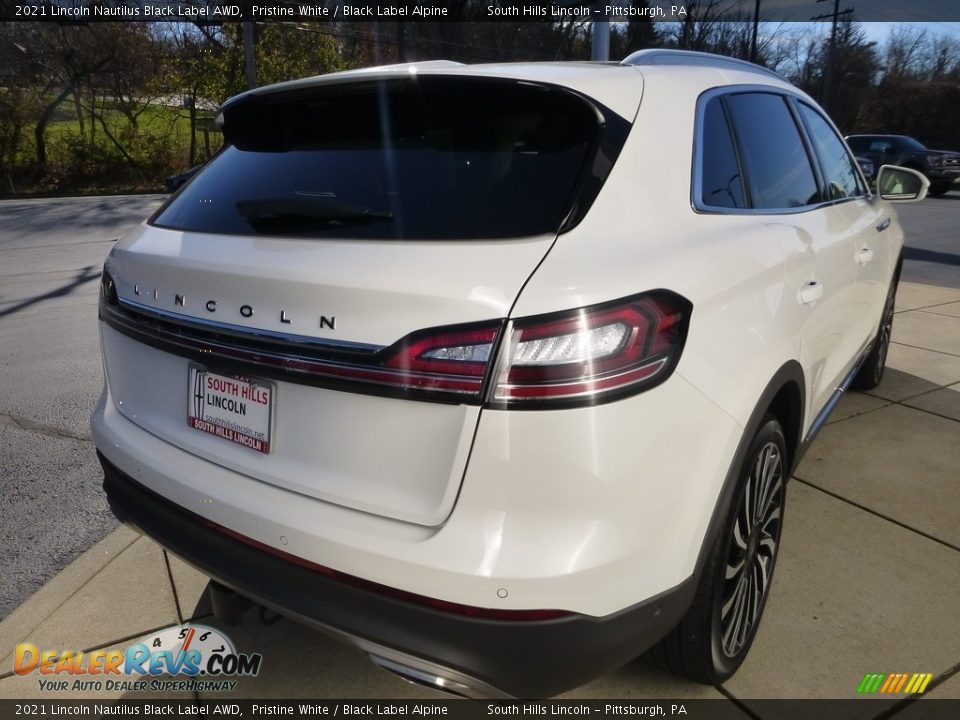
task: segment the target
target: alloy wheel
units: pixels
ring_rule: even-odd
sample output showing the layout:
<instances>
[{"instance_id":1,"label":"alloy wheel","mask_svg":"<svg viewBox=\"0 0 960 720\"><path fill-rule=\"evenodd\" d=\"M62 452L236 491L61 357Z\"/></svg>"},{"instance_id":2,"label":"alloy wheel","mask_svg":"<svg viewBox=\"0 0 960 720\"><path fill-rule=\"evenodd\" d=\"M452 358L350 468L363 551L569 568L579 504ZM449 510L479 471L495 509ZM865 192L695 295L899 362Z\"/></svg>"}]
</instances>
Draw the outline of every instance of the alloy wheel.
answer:
<instances>
[{"instance_id":1,"label":"alloy wheel","mask_svg":"<svg viewBox=\"0 0 960 720\"><path fill-rule=\"evenodd\" d=\"M761 614L769 587L779 543L784 496L783 455L775 442L767 442L757 454L746 481L742 500L732 527L726 562L720 616L720 643L725 656L735 658L748 643Z\"/></svg>"},{"instance_id":2,"label":"alloy wheel","mask_svg":"<svg viewBox=\"0 0 960 720\"><path fill-rule=\"evenodd\" d=\"M885 367L889 347L892 335L892 327L894 316L894 303L892 294L887 301L880 330L879 345L875 367L875 376L878 380L882 377Z\"/></svg>"}]
</instances>

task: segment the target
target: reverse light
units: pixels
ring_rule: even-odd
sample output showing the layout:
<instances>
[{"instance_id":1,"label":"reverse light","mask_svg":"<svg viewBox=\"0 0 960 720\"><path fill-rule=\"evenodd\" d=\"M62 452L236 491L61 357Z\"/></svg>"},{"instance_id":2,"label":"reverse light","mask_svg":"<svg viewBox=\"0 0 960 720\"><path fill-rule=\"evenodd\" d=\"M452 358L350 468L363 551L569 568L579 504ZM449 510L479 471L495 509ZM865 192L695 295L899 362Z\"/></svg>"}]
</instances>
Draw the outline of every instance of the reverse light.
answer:
<instances>
[{"instance_id":1,"label":"reverse light","mask_svg":"<svg viewBox=\"0 0 960 720\"><path fill-rule=\"evenodd\" d=\"M408 386L430 388L469 394L479 394L486 374L492 350L502 323L472 329L441 330L425 332L402 341L391 353L385 361L384 366L401 372L397 379Z\"/></svg>"},{"instance_id":2,"label":"reverse light","mask_svg":"<svg viewBox=\"0 0 960 720\"><path fill-rule=\"evenodd\" d=\"M685 338L690 312L690 303L673 292L657 291L614 302L558 314L515 320L506 338L492 402L494 406L551 407L598 403L642 391L660 383L668 377L679 359Z\"/></svg>"}]
</instances>

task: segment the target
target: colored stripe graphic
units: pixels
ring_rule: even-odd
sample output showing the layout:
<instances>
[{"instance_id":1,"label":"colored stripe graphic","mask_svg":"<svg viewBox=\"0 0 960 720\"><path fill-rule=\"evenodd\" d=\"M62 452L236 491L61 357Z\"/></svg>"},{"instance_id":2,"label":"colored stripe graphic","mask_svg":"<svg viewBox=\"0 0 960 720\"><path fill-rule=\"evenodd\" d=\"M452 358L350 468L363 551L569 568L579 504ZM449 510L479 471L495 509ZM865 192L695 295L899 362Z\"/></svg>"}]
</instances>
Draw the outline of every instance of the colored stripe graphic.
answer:
<instances>
[{"instance_id":1,"label":"colored stripe graphic","mask_svg":"<svg viewBox=\"0 0 960 720\"><path fill-rule=\"evenodd\" d=\"M932 678L932 674L927 673L925 674L921 674L922 682L914 691L917 694L925 692L928 685Z\"/></svg>"},{"instance_id":2,"label":"colored stripe graphic","mask_svg":"<svg viewBox=\"0 0 960 720\"><path fill-rule=\"evenodd\" d=\"M894 694L904 693L909 694L919 694L924 692L932 679L932 673L866 673L857 688L857 694L873 694L877 693Z\"/></svg>"},{"instance_id":3,"label":"colored stripe graphic","mask_svg":"<svg viewBox=\"0 0 960 720\"><path fill-rule=\"evenodd\" d=\"M858 693L874 693L878 691L881 683L887 675L880 673L867 673L862 680L860 685L857 690Z\"/></svg>"}]
</instances>

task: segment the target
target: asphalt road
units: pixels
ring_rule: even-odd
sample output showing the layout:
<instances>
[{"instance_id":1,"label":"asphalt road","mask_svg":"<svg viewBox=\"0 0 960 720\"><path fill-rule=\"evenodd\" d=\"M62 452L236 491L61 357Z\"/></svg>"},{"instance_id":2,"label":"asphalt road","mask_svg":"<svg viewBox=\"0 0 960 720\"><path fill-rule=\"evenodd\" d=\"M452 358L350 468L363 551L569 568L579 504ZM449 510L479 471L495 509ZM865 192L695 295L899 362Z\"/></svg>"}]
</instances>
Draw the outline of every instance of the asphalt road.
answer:
<instances>
[{"instance_id":1,"label":"asphalt road","mask_svg":"<svg viewBox=\"0 0 960 720\"><path fill-rule=\"evenodd\" d=\"M954 190L939 198L929 198L919 203L898 205L897 209L906 234L905 261L901 279L907 281L960 288L960 191Z\"/></svg>"},{"instance_id":2,"label":"asphalt road","mask_svg":"<svg viewBox=\"0 0 960 720\"><path fill-rule=\"evenodd\" d=\"M100 492L101 475L90 437L87 417L101 389L102 373L97 341L96 306L100 268L113 240L149 214L162 201L162 196L112 196L0 201L0 579L0 619L8 614L47 580L116 525ZM941 198L930 198L919 204L900 206L900 216L909 237L903 280L960 287L960 190Z\"/></svg>"},{"instance_id":3,"label":"asphalt road","mask_svg":"<svg viewBox=\"0 0 960 720\"><path fill-rule=\"evenodd\" d=\"M0 579L0 618L5 617L42 584L116 525L100 490L101 475L90 437L88 417L103 382L96 327L96 307L101 267L114 239L146 217L162 196L119 196L0 201Z\"/></svg>"}]
</instances>

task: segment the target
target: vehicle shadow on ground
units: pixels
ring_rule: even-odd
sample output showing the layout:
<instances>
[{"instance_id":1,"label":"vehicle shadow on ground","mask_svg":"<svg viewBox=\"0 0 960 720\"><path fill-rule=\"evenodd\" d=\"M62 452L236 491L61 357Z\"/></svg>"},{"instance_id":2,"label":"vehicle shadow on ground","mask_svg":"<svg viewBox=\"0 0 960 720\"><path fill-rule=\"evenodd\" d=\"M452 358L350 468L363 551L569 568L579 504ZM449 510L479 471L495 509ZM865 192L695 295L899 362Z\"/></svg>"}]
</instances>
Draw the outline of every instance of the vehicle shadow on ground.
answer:
<instances>
[{"instance_id":1,"label":"vehicle shadow on ground","mask_svg":"<svg viewBox=\"0 0 960 720\"><path fill-rule=\"evenodd\" d=\"M951 265L960 265L960 254L954 253L947 253L912 247L904 247L903 252L904 259Z\"/></svg>"},{"instance_id":2,"label":"vehicle shadow on ground","mask_svg":"<svg viewBox=\"0 0 960 720\"><path fill-rule=\"evenodd\" d=\"M84 284L99 279L101 272L97 266L90 265L78 271L72 280L61 286L40 295L29 298L10 307L0 310L0 319L48 299L63 297L71 294Z\"/></svg>"},{"instance_id":3,"label":"vehicle shadow on ground","mask_svg":"<svg viewBox=\"0 0 960 720\"><path fill-rule=\"evenodd\" d=\"M162 196L154 196L108 197L92 201L80 197L76 203L65 203L61 205L45 205L42 210L37 207L37 201L5 201L0 207L0 236L12 237L15 232L27 226L32 234L54 233L69 225L75 232L91 229L99 229L135 223L140 221L152 206L156 205Z\"/></svg>"}]
</instances>

